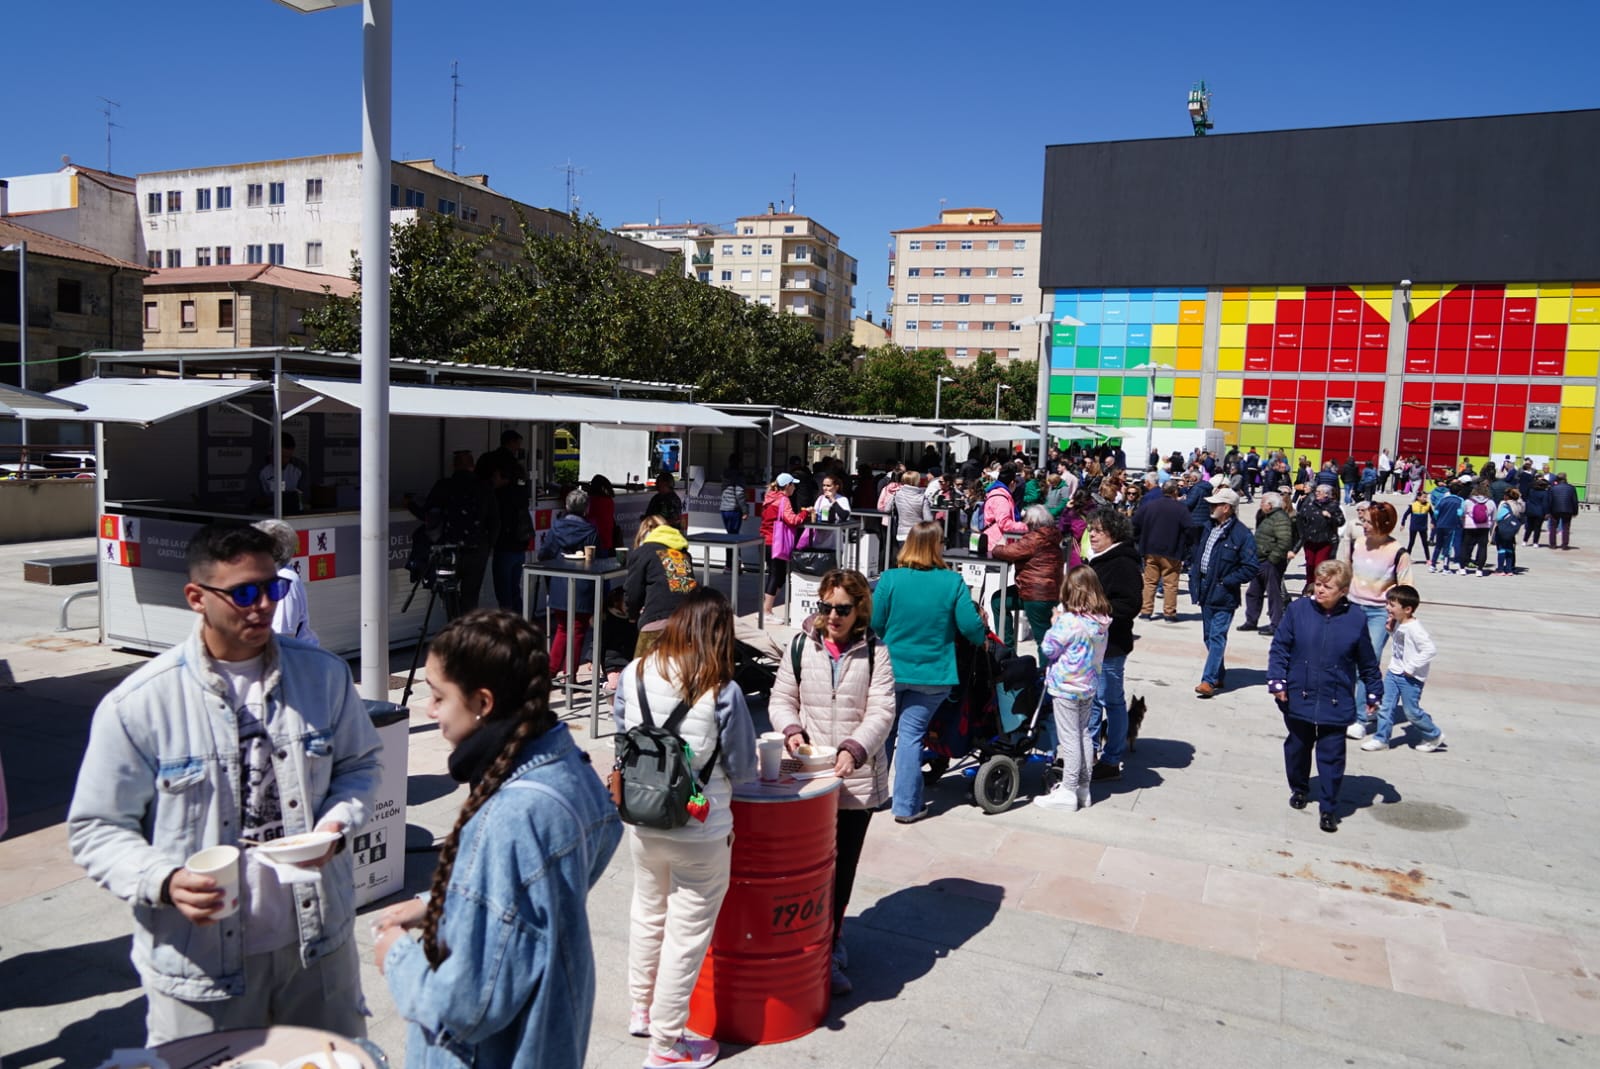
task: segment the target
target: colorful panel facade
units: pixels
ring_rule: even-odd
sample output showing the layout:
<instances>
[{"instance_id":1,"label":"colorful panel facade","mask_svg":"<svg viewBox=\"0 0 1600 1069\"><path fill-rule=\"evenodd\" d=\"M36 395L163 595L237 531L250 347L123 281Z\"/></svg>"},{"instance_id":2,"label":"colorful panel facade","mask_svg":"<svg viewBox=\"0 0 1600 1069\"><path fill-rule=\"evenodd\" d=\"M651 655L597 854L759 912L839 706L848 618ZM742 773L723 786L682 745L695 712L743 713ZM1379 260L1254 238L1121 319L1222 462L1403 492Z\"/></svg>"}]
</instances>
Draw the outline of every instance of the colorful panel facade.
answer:
<instances>
[{"instance_id":1,"label":"colorful panel facade","mask_svg":"<svg viewBox=\"0 0 1600 1069\"><path fill-rule=\"evenodd\" d=\"M1451 466L1462 457L1543 456L1583 487L1595 446L1596 393L1600 382L1600 283L1417 285L1399 302L1393 285L1225 288L1215 292L1220 315L1208 344L1206 289L1056 290L1053 313L1078 319L1084 326L1057 325L1051 340L1051 417L1125 426L1216 427L1241 448L1281 448L1314 460L1374 455L1381 449L1423 457L1431 467Z\"/></svg>"}]
</instances>

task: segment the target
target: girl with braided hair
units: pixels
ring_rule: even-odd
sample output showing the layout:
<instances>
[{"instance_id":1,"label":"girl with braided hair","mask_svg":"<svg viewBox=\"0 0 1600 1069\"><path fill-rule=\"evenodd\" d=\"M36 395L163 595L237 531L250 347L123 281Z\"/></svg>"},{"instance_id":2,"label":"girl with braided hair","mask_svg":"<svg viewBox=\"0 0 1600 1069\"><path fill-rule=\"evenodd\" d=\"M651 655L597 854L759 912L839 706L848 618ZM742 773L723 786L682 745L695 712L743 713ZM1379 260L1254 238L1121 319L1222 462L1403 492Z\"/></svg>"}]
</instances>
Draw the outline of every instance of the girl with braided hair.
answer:
<instances>
[{"instance_id":1,"label":"girl with braided hair","mask_svg":"<svg viewBox=\"0 0 1600 1069\"><path fill-rule=\"evenodd\" d=\"M408 1021L407 1066L579 1067L584 1061L595 991L595 971L585 899L621 841L620 819L598 777L549 708L550 666L543 635L530 621L506 611L474 611L449 623L432 641L426 661L429 713L453 749L448 761L450 776L472 788L453 829L443 844L428 896L385 909L376 922L375 958L401 1015Z\"/></svg>"},{"instance_id":2,"label":"girl with braided hair","mask_svg":"<svg viewBox=\"0 0 1600 1069\"><path fill-rule=\"evenodd\" d=\"M631 999L630 1034L651 1037L644 1068L702 1069L714 1062L720 1049L715 1041L685 1034L689 1003L729 883L733 825L731 784L754 779L756 750L754 729L742 690L734 681L734 620L726 598L715 589L700 587L685 595L648 654L630 663L621 674L613 710L618 734L644 723L647 709L651 722L662 726L680 705L688 707L676 731L691 752L690 760L707 805L683 826L669 830L632 825L628 843L634 866L628 957L628 982Z\"/></svg>"}]
</instances>

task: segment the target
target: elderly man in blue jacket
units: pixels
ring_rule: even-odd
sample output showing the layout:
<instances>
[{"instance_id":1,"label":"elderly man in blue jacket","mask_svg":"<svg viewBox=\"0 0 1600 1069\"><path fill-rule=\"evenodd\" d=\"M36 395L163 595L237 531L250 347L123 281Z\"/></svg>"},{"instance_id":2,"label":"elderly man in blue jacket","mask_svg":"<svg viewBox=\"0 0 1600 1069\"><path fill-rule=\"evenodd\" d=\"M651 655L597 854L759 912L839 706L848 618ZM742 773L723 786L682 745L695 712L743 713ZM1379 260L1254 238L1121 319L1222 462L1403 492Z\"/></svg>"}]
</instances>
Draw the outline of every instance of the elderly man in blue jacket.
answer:
<instances>
[{"instance_id":1,"label":"elderly man in blue jacket","mask_svg":"<svg viewBox=\"0 0 1600 1069\"><path fill-rule=\"evenodd\" d=\"M1239 498L1235 491L1224 488L1203 499L1210 507L1210 519L1193 549L1190 565L1190 590L1192 599L1200 608L1207 655L1200 683L1194 688L1198 698L1209 699L1223 688L1225 676L1225 649L1234 614L1241 604L1241 586L1249 582L1259 570L1253 535L1235 516Z\"/></svg>"},{"instance_id":2,"label":"elderly man in blue jacket","mask_svg":"<svg viewBox=\"0 0 1600 1069\"><path fill-rule=\"evenodd\" d=\"M1352 573L1348 563L1334 560L1321 563L1314 572L1314 596L1294 601L1275 633L1268 661L1268 689L1283 712L1287 733L1283 747L1291 808L1304 809L1308 802L1310 766L1314 753L1317 765L1320 826L1324 832L1337 832L1339 820L1336 810L1346 758L1346 728L1357 719L1354 693L1358 679L1365 688L1366 716L1374 716L1381 696L1381 677L1372 643L1362 623L1363 615L1346 600Z\"/></svg>"}]
</instances>

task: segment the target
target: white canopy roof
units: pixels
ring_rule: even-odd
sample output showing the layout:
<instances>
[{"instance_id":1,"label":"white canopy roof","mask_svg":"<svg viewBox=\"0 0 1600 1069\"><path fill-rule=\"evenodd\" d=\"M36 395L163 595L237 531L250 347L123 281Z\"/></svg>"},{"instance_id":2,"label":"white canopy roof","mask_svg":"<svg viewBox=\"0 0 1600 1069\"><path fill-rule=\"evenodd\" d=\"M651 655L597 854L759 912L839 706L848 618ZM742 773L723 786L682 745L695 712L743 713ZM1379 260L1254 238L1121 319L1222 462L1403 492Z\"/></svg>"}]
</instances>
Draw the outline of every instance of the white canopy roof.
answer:
<instances>
[{"instance_id":1,"label":"white canopy roof","mask_svg":"<svg viewBox=\"0 0 1600 1069\"><path fill-rule=\"evenodd\" d=\"M148 426L267 387L267 381L247 379L202 380L151 377L131 379L106 378L86 380L49 393L48 399L80 407L73 411L48 406L28 407L25 400L13 406L19 418L92 422L124 423Z\"/></svg>"},{"instance_id":2,"label":"white canopy roof","mask_svg":"<svg viewBox=\"0 0 1600 1069\"><path fill-rule=\"evenodd\" d=\"M699 404L538 393L527 391L412 384L391 384L389 394L390 416L493 419L505 421L576 422L655 430L687 428L718 429L729 428L754 429L754 423ZM360 409L360 383L352 380L290 376L288 382L350 408Z\"/></svg>"},{"instance_id":3,"label":"white canopy roof","mask_svg":"<svg viewBox=\"0 0 1600 1069\"><path fill-rule=\"evenodd\" d=\"M801 427L835 438L908 442L944 441L946 437L934 429L905 423L866 420L783 411L779 416ZM775 428L778 433L792 428Z\"/></svg>"},{"instance_id":4,"label":"white canopy roof","mask_svg":"<svg viewBox=\"0 0 1600 1069\"><path fill-rule=\"evenodd\" d=\"M1125 433L1122 428L1099 425L1072 423L1050 423L1050 429L1052 434L1062 437L1075 438L1093 437L1098 438L1121 438Z\"/></svg>"},{"instance_id":5,"label":"white canopy roof","mask_svg":"<svg viewBox=\"0 0 1600 1069\"><path fill-rule=\"evenodd\" d=\"M79 410L82 406L47 395L7 385L0 385L0 416L9 416L18 415L18 409L43 409L58 413L69 413Z\"/></svg>"},{"instance_id":6,"label":"white canopy roof","mask_svg":"<svg viewBox=\"0 0 1600 1069\"><path fill-rule=\"evenodd\" d=\"M964 423L946 424L949 430L956 434L972 437L988 442L1038 440L1038 429L1019 424L986 422L988 423Z\"/></svg>"}]
</instances>

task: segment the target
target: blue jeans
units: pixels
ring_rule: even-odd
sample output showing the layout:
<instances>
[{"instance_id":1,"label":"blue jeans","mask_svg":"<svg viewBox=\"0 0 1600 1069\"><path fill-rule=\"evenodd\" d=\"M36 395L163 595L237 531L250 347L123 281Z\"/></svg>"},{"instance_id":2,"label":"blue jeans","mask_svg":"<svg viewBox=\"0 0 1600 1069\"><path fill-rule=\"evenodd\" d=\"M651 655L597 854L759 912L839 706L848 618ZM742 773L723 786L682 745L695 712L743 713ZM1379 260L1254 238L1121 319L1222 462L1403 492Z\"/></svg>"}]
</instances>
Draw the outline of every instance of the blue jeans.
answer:
<instances>
[{"instance_id":1,"label":"blue jeans","mask_svg":"<svg viewBox=\"0 0 1600 1069\"><path fill-rule=\"evenodd\" d=\"M1126 746L1128 725L1128 716L1124 691L1124 675L1126 656L1113 658L1109 657L1104 659L1097 681L1097 688L1089 728L1092 737L1097 737L1103 719L1106 724L1106 742L1099 760L1107 764L1121 764Z\"/></svg>"},{"instance_id":2,"label":"blue jeans","mask_svg":"<svg viewBox=\"0 0 1600 1069\"><path fill-rule=\"evenodd\" d=\"M1366 617L1368 634L1375 656L1378 660L1380 672L1384 671L1381 656L1389 636L1387 628L1387 612L1385 608L1376 608L1362 605L1358 607ZM1354 689L1357 720L1370 728L1373 722L1367 715L1367 689L1365 683L1358 678Z\"/></svg>"},{"instance_id":3,"label":"blue jeans","mask_svg":"<svg viewBox=\"0 0 1600 1069\"><path fill-rule=\"evenodd\" d=\"M492 561L492 576L498 608L521 615L523 610L522 595L522 582L526 551L520 550L494 550Z\"/></svg>"},{"instance_id":4,"label":"blue jeans","mask_svg":"<svg viewBox=\"0 0 1600 1069\"><path fill-rule=\"evenodd\" d=\"M1399 705L1403 716L1427 739L1436 739L1442 734L1430 717L1421 707L1420 699L1425 683L1412 676L1385 671L1383 685L1383 697L1377 717L1376 737L1387 742L1394 725L1396 705Z\"/></svg>"},{"instance_id":5,"label":"blue jeans","mask_svg":"<svg viewBox=\"0 0 1600 1069\"><path fill-rule=\"evenodd\" d=\"M721 515L726 533L733 534L740 533L744 516L744 512L737 510L722 510Z\"/></svg>"},{"instance_id":6,"label":"blue jeans","mask_svg":"<svg viewBox=\"0 0 1600 1069\"><path fill-rule=\"evenodd\" d=\"M923 805L922 748L932 716L949 696L949 688L932 692L901 687L896 687L897 729L889 740L888 755L893 762L892 811L896 817L910 817L921 813ZM899 760L894 760L895 750L899 750Z\"/></svg>"},{"instance_id":7,"label":"blue jeans","mask_svg":"<svg viewBox=\"0 0 1600 1069\"><path fill-rule=\"evenodd\" d=\"M1228 637L1235 609L1202 608L1203 634L1207 653L1201 681L1220 688L1225 668L1224 658ZM1126 717L1124 712L1123 722L1124 736L1126 729Z\"/></svg>"}]
</instances>

